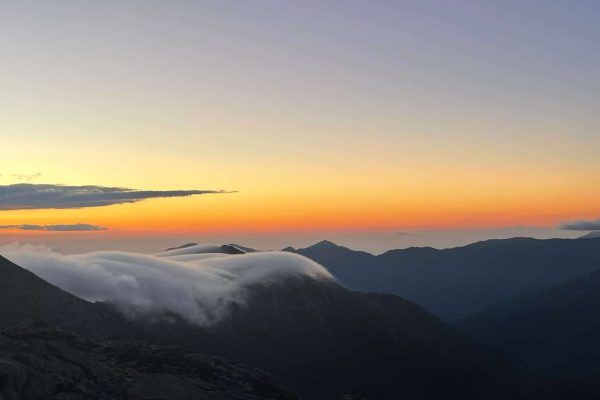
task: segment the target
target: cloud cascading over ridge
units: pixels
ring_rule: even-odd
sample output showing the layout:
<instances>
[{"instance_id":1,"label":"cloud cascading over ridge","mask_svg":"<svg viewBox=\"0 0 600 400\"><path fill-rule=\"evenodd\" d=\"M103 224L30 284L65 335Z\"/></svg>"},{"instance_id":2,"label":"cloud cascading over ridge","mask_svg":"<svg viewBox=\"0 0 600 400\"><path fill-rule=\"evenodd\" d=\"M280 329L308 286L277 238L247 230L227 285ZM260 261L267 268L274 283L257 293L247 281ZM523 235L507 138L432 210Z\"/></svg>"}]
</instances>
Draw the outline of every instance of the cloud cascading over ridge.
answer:
<instances>
[{"instance_id":1,"label":"cloud cascading over ridge","mask_svg":"<svg viewBox=\"0 0 600 400\"><path fill-rule=\"evenodd\" d=\"M583 231L594 230L600 230L600 219L598 220L593 220L589 221L583 220L574 221L562 223L559 227L560 229L569 230L579 230Z\"/></svg>"},{"instance_id":2,"label":"cloud cascading over ridge","mask_svg":"<svg viewBox=\"0 0 600 400\"><path fill-rule=\"evenodd\" d=\"M102 226L87 224L68 224L48 225L26 224L20 225L4 225L0 226L0 230L6 230L10 229L28 231L55 231L59 232L76 231L95 231L108 230L108 228Z\"/></svg>"},{"instance_id":3,"label":"cloud cascading over ridge","mask_svg":"<svg viewBox=\"0 0 600 400\"><path fill-rule=\"evenodd\" d=\"M21 184L0 185L0 210L52 209L64 209L106 206L127 203L133 203L152 198L183 197L195 195L232 193L227 191L217 190L137 190L128 188L108 187L90 185L82 186L69 186L53 184L41 184L19 183Z\"/></svg>"},{"instance_id":4,"label":"cloud cascading over ridge","mask_svg":"<svg viewBox=\"0 0 600 400\"><path fill-rule=\"evenodd\" d=\"M185 259L112 251L98 252L76 255L62 255L42 247L9 245L0 248L0 254L15 263L68 292L86 300L112 302L126 315L133 318L156 313L161 314L166 312L178 314L190 323L206 326L217 322L227 314L232 304L244 305L248 286L258 283L273 284L286 277L301 276L316 279L333 279L324 267L309 259L300 255L282 252L261 252L236 255L213 253L213 258L208 254L189 254Z\"/></svg>"}]
</instances>

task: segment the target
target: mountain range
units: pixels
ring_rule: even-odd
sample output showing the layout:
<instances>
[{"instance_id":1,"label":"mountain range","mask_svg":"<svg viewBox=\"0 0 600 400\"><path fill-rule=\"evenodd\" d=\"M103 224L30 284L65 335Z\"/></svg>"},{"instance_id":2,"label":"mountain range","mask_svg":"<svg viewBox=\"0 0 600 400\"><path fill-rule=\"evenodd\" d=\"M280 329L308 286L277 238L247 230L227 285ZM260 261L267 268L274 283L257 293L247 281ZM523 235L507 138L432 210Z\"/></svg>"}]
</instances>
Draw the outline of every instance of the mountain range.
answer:
<instances>
[{"instance_id":1,"label":"mountain range","mask_svg":"<svg viewBox=\"0 0 600 400\"><path fill-rule=\"evenodd\" d=\"M600 318L595 311L600 307L600 239L572 240L561 239L543 240L516 238L481 242L454 249L415 248L391 251L377 256L324 241L304 249L285 249L326 265L336 278L291 274L267 276L243 286L244 301L231 303L225 316L208 325L199 325L174 312L158 311L139 319L125 314L112 301L92 302L76 297L0 256L0 400L101 398L188 399L202 398L341 399L503 399L507 398L590 399L600 395L596 382L600 379ZM156 259L186 260L199 267L206 259L229 260L229 267L258 268L245 260L257 251L240 245L205 245L192 243L159 253ZM275 253L263 259L285 261L286 253ZM450 326L428 311L427 307L450 322Z\"/></svg>"},{"instance_id":2,"label":"mountain range","mask_svg":"<svg viewBox=\"0 0 600 400\"><path fill-rule=\"evenodd\" d=\"M57 398L92 398L85 391L94 391L104 377L85 372L87 367L78 367L86 374L88 382L78 386L72 376L65 384L65 372L52 372L55 363L59 371L73 366L62 365L64 356L53 352L90 352L100 363L99 369L109 368L111 380L127 379L131 373L149 384L157 375L167 380L159 393L164 393L172 382L182 382L202 389L206 383L193 381L194 372L187 369L140 371L140 361L131 368L133 350L126 343L140 340L158 347L139 351L164 354L166 346L178 346L174 354L205 354L238 361L250 367L239 366L241 376L255 376L251 367L257 367L267 372L278 384L307 399L336 398L346 395L388 399L404 396L415 399L445 398L456 399L502 398L509 390L514 377L511 367L495 353L477 344L415 304L392 295L372 295L352 292L334 281L295 277L252 285L245 306L233 306L230 315L218 324L208 327L196 326L174 315L141 321L126 319L110 304L84 301L56 287L5 259L0 257L1 300L0 305L0 327L13 344L5 344L0 378L0 398L12 399ZM51 333L54 329L72 331L84 338L82 344L74 339L69 339L40 362L24 362L38 356L30 354L57 345L53 342L66 336ZM45 332L11 336L11 329L23 330L23 324L40 324L39 319L52 325ZM271 383L266 376L259 379L274 394L264 398L285 398L286 391ZM36 377L30 382L49 381L42 395L27 388L28 377ZM129 355L105 354L105 341L111 341ZM14 341L37 338L34 346L15 351ZM166 399L197 398L189 390L178 397L159 397ZM211 390L218 398L232 398L218 387ZM210 364L201 367L224 379ZM112 387L113 394L136 389ZM249 383L245 386L252 394L257 390ZM60 360L44 367L49 358ZM126 360L129 371L123 371Z\"/></svg>"},{"instance_id":3,"label":"mountain range","mask_svg":"<svg viewBox=\"0 0 600 400\"><path fill-rule=\"evenodd\" d=\"M393 250L377 255L353 250L324 241L303 249L285 249L310 258L326 267L342 284L354 290L395 294L419 304L448 322L455 322L478 312L491 305L524 295L531 291L547 289L583 275L591 273L600 268L600 239L587 240L514 238L510 239L484 241L461 247L440 250L428 247Z\"/></svg>"}]
</instances>

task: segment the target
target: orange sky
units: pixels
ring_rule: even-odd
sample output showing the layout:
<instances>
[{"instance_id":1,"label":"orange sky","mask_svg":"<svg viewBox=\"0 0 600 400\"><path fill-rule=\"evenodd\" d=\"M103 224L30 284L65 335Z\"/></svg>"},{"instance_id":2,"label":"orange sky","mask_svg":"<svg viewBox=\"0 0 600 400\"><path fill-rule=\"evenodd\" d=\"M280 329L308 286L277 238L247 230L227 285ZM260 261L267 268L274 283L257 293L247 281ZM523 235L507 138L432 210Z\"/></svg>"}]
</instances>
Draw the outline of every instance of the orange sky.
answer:
<instances>
[{"instance_id":1,"label":"orange sky","mask_svg":"<svg viewBox=\"0 0 600 400\"><path fill-rule=\"evenodd\" d=\"M90 236L199 232L257 232L351 230L451 229L520 226L554 227L566 220L600 218L600 129L598 87L597 21L579 5L569 5L569 13L549 7L544 14L499 2L474 7L470 2L440 3L432 11L425 2L392 3L371 8L355 2L341 7L271 2L232 6L222 2L199 2L173 7L166 3L148 4L143 13L134 13L126 1L107 4L75 3L58 10L42 2L35 6L10 5L0 17L0 41L4 44L0 130L0 186L24 181L38 173L30 183L109 186L148 190L202 189L238 191L237 193L148 200L133 204L84 209L0 211L0 225L93 223L110 231L77 233ZM4 229L2 234L57 235L51 232L24 232Z\"/></svg>"}]
</instances>

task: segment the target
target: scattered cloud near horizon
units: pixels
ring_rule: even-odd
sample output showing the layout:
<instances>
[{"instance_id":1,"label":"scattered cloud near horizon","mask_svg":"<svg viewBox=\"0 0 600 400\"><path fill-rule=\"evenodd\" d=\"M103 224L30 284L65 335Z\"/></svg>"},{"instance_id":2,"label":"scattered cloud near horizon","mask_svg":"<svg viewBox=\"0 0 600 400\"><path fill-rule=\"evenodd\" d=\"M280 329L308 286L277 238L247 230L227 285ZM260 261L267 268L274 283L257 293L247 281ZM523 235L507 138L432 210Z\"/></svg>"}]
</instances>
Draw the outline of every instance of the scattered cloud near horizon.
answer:
<instances>
[{"instance_id":1,"label":"scattered cloud near horizon","mask_svg":"<svg viewBox=\"0 0 600 400\"><path fill-rule=\"evenodd\" d=\"M38 178L43 174L41 173L37 173L33 174L11 174L11 177L17 180L21 181L30 182L37 179Z\"/></svg>"},{"instance_id":2,"label":"scattered cloud near horizon","mask_svg":"<svg viewBox=\"0 0 600 400\"><path fill-rule=\"evenodd\" d=\"M1 174L0 172L0 178L7 177L11 178L15 180L27 182L30 182L40 177L43 174L40 172L37 173L27 174L11 173L13 174Z\"/></svg>"},{"instance_id":3,"label":"scattered cloud near horizon","mask_svg":"<svg viewBox=\"0 0 600 400\"><path fill-rule=\"evenodd\" d=\"M578 230L585 231L600 230L600 219L596 220L581 220L562 223L559 227L560 229L569 230Z\"/></svg>"},{"instance_id":4,"label":"scattered cloud near horizon","mask_svg":"<svg viewBox=\"0 0 600 400\"><path fill-rule=\"evenodd\" d=\"M146 199L172 197L185 197L195 195L233 193L228 191L218 190L139 190L127 188L96 186L97 185L70 186L55 184L41 184L19 183L21 184L0 185L0 210L54 209L66 209L96 207L138 202Z\"/></svg>"},{"instance_id":5,"label":"scattered cloud near horizon","mask_svg":"<svg viewBox=\"0 0 600 400\"><path fill-rule=\"evenodd\" d=\"M65 224L49 225L27 224L23 224L21 225L1 225L0 230L4 230L11 229L27 231L55 231L59 232L76 231L93 231L108 230L108 228L102 226L87 224Z\"/></svg>"}]
</instances>

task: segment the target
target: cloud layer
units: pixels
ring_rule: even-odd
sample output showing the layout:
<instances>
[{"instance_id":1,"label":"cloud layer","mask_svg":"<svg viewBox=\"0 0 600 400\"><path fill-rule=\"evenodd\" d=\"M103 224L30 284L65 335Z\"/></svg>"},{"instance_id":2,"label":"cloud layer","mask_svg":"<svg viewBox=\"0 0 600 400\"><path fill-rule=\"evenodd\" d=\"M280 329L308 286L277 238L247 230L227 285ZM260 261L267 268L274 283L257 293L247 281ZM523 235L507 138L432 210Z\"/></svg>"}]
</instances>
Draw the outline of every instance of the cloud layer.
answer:
<instances>
[{"instance_id":1,"label":"cloud layer","mask_svg":"<svg viewBox=\"0 0 600 400\"><path fill-rule=\"evenodd\" d=\"M50 184L40 184L20 183L22 184L0 185L0 210L47 209L62 209L107 206L117 204L132 203L151 198L180 197L195 195L229 193L225 191L215 190L168 190L164 191L138 190L123 188L96 186L91 185L83 186L69 186Z\"/></svg>"},{"instance_id":2,"label":"cloud layer","mask_svg":"<svg viewBox=\"0 0 600 400\"><path fill-rule=\"evenodd\" d=\"M582 220L566 222L559 226L560 229L569 230L579 230L583 231L594 230L600 230L600 220L594 220L590 221Z\"/></svg>"},{"instance_id":3,"label":"cloud layer","mask_svg":"<svg viewBox=\"0 0 600 400\"><path fill-rule=\"evenodd\" d=\"M48 225L26 224L20 225L1 225L0 230L11 229L29 231L57 231L61 232L70 231L94 231L107 230L107 228L101 226L88 224L70 224Z\"/></svg>"},{"instance_id":4,"label":"cloud layer","mask_svg":"<svg viewBox=\"0 0 600 400\"><path fill-rule=\"evenodd\" d=\"M106 301L114 303L127 315L133 317L156 313L173 312L192 323L205 326L215 323L225 316L233 303L244 305L248 286L257 283L275 283L284 277L295 276L304 276L316 279L334 279L322 266L300 255L281 252L267 252L236 255L216 254L190 254L173 258L113 251L73 255L61 255L46 248L13 245L0 248L0 254L57 286L79 297L92 301Z\"/></svg>"}]
</instances>

